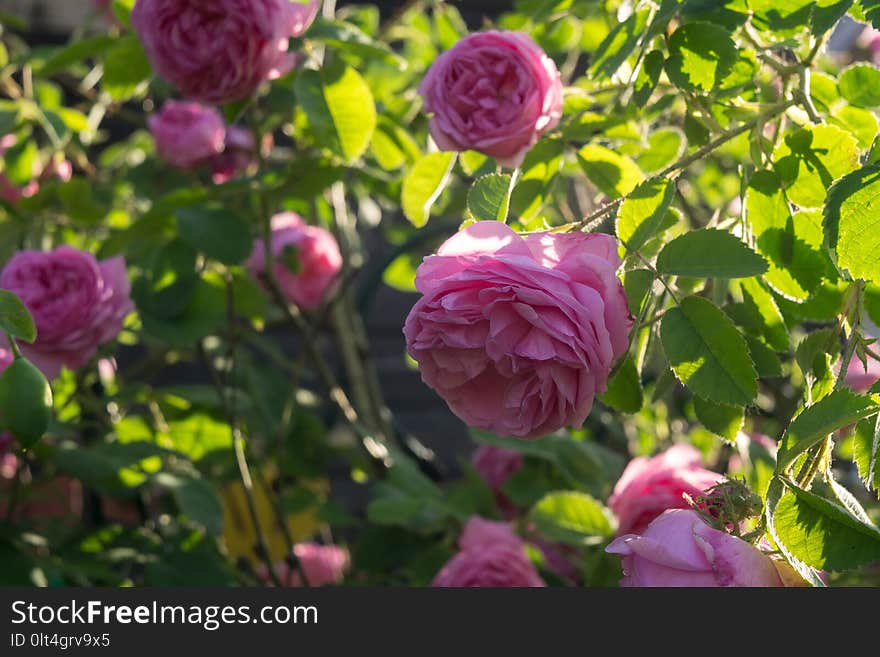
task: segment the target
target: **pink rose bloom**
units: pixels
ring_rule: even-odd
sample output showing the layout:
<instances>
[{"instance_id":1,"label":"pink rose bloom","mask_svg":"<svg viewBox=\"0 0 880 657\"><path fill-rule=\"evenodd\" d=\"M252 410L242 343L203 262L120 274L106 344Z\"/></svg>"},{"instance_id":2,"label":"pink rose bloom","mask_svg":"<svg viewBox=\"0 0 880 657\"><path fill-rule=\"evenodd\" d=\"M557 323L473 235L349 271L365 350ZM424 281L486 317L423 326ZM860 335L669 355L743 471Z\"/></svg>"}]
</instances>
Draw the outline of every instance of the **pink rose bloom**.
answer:
<instances>
[{"instance_id":1,"label":"pink rose bloom","mask_svg":"<svg viewBox=\"0 0 880 657\"><path fill-rule=\"evenodd\" d=\"M531 38L524 33L492 30L471 35L462 39L451 49L438 57L428 71L419 88L426 112L431 113L430 130L435 142L442 150L453 151L475 150L495 158L503 166L517 167L521 164L527 152L542 135L556 126L562 115L562 82L555 64Z\"/></svg>"},{"instance_id":2,"label":"pink rose bloom","mask_svg":"<svg viewBox=\"0 0 880 657\"><path fill-rule=\"evenodd\" d=\"M171 101L166 102L159 113L148 117L148 126L154 138L158 154L163 160L176 167L187 169L197 166L222 152L224 148L226 133L224 121L218 112L213 108L192 102Z\"/></svg>"},{"instance_id":3,"label":"pink rose bloom","mask_svg":"<svg viewBox=\"0 0 880 657\"><path fill-rule=\"evenodd\" d=\"M133 308L124 259L120 256L99 262L90 254L62 245L51 252L21 251L13 256L0 273L0 287L16 293L22 300L34 318L38 333L37 341L31 345L21 343L21 351L51 379L57 376L63 365L73 370L83 367L95 354L99 346L114 339L122 329L123 320Z\"/></svg>"},{"instance_id":4,"label":"pink rose bloom","mask_svg":"<svg viewBox=\"0 0 880 657\"><path fill-rule=\"evenodd\" d=\"M473 453L472 464L475 470L493 491L498 492L509 477L522 468L524 461L522 454L515 451L483 444Z\"/></svg>"},{"instance_id":5,"label":"pink rose bloom","mask_svg":"<svg viewBox=\"0 0 880 657\"><path fill-rule=\"evenodd\" d=\"M475 222L445 242L435 255L427 257L417 271L416 286L423 296L409 313L404 329L409 353L420 365L422 380L444 398L452 411L468 425L506 436L537 438L567 426L581 426L590 412L595 395L604 391L612 365L627 349L632 321L624 291L615 273L619 262L616 239L606 234L544 233L521 236L499 221Z\"/></svg>"},{"instance_id":6,"label":"pink rose bloom","mask_svg":"<svg viewBox=\"0 0 880 657\"><path fill-rule=\"evenodd\" d=\"M853 391L859 393L865 392L873 386L880 378L880 362L868 355L867 362L867 369L857 355L853 355L846 372L844 379L845 384ZM839 364L835 370L839 372Z\"/></svg>"},{"instance_id":7,"label":"pink rose bloom","mask_svg":"<svg viewBox=\"0 0 880 657\"><path fill-rule=\"evenodd\" d=\"M222 152L214 156L211 160L212 181L216 184L223 184L242 172L246 171L253 163L255 159L256 146L253 134L250 130L236 126L229 126L226 130L225 140Z\"/></svg>"},{"instance_id":8,"label":"pink rose bloom","mask_svg":"<svg viewBox=\"0 0 880 657\"><path fill-rule=\"evenodd\" d=\"M283 293L287 299L304 309L313 309L319 306L334 283L342 267L342 258L337 242L330 232L320 227L308 225L296 213L286 212L275 215L272 219L272 251L275 257L275 273ZM265 247L262 239L257 239L247 265L253 276L259 276L266 271ZM287 249L291 250L290 255L296 260L296 272L282 259Z\"/></svg>"},{"instance_id":9,"label":"pink rose bloom","mask_svg":"<svg viewBox=\"0 0 880 657\"><path fill-rule=\"evenodd\" d=\"M349 566L350 560L348 551L343 548L333 545L325 545L314 543L299 543L294 546L294 553L308 581L308 586L314 587L339 584L344 578L345 572ZM287 562L275 564L275 571L282 585L286 587L303 587L302 578L298 568L290 568ZM266 584L273 583L265 565L258 570L258 575Z\"/></svg>"},{"instance_id":10,"label":"pink rose bloom","mask_svg":"<svg viewBox=\"0 0 880 657\"><path fill-rule=\"evenodd\" d=\"M689 504L684 497L685 493L694 498L723 479L722 475L703 468L700 452L690 445L677 444L653 458L639 457L630 461L614 488L608 504L618 519L618 534L642 533L652 521L668 509L689 508Z\"/></svg>"},{"instance_id":11,"label":"pink rose bloom","mask_svg":"<svg viewBox=\"0 0 880 657\"><path fill-rule=\"evenodd\" d=\"M624 577L619 584L623 587L781 587L783 584L772 559L745 541L711 527L693 510L672 509L665 512L653 521L642 535L627 534L615 539L606 549L607 553L622 555Z\"/></svg>"},{"instance_id":12,"label":"pink rose bloom","mask_svg":"<svg viewBox=\"0 0 880 657\"><path fill-rule=\"evenodd\" d=\"M466 524L459 540L460 551L448 561L434 578L431 586L440 587L542 587L546 586L525 552L525 545L506 523L488 521L473 516Z\"/></svg>"},{"instance_id":13,"label":"pink rose bloom","mask_svg":"<svg viewBox=\"0 0 880 657\"><path fill-rule=\"evenodd\" d=\"M302 34L314 19L318 6L317 0L304 4L285 0L137 0L131 15L132 23L156 72L177 87L184 97L212 104L222 104L248 97L265 81L276 77L293 64L287 52L289 38Z\"/></svg>"}]
</instances>

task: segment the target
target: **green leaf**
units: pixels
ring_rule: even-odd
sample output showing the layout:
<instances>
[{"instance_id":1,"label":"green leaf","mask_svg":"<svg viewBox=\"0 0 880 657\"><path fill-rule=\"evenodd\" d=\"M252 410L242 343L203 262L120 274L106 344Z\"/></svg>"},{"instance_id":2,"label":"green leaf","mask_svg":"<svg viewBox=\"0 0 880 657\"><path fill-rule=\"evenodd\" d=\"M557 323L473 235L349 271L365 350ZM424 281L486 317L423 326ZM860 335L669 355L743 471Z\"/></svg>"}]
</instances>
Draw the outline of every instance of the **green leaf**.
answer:
<instances>
[{"instance_id":1,"label":"green leaf","mask_svg":"<svg viewBox=\"0 0 880 657\"><path fill-rule=\"evenodd\" d=\"M658 271L664 274L694 277L735 278L745 278L763 274L768 268L767 262L738 238L725 230L715 229L702 229L685 233L669 242L658 255L656 266Z\"/></svg>"},{"instance_id":2,"label":"green leaf","mask_svg":"<svg viewBox=\"0 0 880 657\"><path fill-rule=\"evenodd\" d=\"M104 59L104 75L102 81L103 88L114 101L125 101L137 94L144 83L148 80L152 73L151 66L138 39L133 36L123 36L108 50Z\"/></svg>"},{"instance_id":3,"label":"green leaf","mask_svg":"<svg viewBox=\"0 0 880 657\"><path fill-rule=\"evenodd\" d=\"M668 127L655 130L648 136L648 148L642 151L636 158L636 162L643 171L651 173L664 169L678 159L684 150L684 135L677 127Z\"/></svg>"},{"instance_id":4,"label":"green leaf","mask_svg":"<svg viewBox=\"0 0 880 657\"><path fill-rule=\"evenodd\" d=\"M596 51L598 55L592 65L591 70L594 77L601 77L610 78L633 52L639 43L646 35L646 27L650 13L647 9L632 13L626 20L619 23L606 37Z\"/></svg>"},{"instance_id":5,"label":"green leaf","mask_svg":"<svg viewBox=\"0 0 880 657\"><path fill-rule=\"evenodd\" d=\"M344 64L339 63L323 68L319 71L308 69L301 72L297 77L294 88L298 100L306 114L319 144L327 146L350 165L360 158L369 146L377 121L377 115L373 96L368 85L356 70Z\"/></svg>"},{"instance_id":6,"label":"green leaf","mask_svg":"<svg viewBox=\"0 0 880 657\"><path fill-rule=\"evenodd\" d=\"M237 215L225 209L200 207L178 209L175 213L181 240L207 256L225 264L238 264L248 257L253 247L253 240L248 223Z\"/></svg>"},{"instance_id":7,"label":"green leaf","mask_svg":"<svg viewBox=\"0 0 880 657\"><path fill-rule=\"evenodd\" d=\"M0 329L12 336L33 344L37 336L36 326L28 310L18 296L12 292L0 288ZM7 347L5 338L1 336L3 349Z\"/></svg>"},{"instance_id":8,"label":"green leaf","mask_svg":"<svg viewBox=\"0 0 880 657\"><path fill-rule=\"evenodd\" d=\"M822 125L809 128L802 128L787 135L773 152L774 166L782 182L789 200L802 207L810 208L823 206L828 189L834 181L856 168L859 161L859 149L857 140L849 133L836 126Z\"/></svg>"},{"instance_id":9,"label":"green leaf","mask_svg":"<svg viewBox=\"0 0 880 657\"><path fill-rule=\"evenodd\" d=\"M775 507L773 515L776 536L797 559L808 566L816 569L837 571L855 568L880 560L880 529L857 517L840 503L789 484Z\"/></svg>"},{"instance_id":10,"label":"green leaf","mask_svg":"<svg viewBox=\"0 0 880 657\"><path fill-rule=\"evenodd\" d=\"M818 587L825 587L824 583L815 570L801 560L788 546L782 537L788 537L792 531L785 514L779 523L776 514L779 505L784 495L788 494L784 483L778 478L774 477L768 488L765 506L765 516L768 534L787 561L801 577L813 586Z\"/></svg>"},{"instance_id":11,"label":"green leaf","mask_svg":"<svg viewBox=\"0 0 880 657\"><path fill-rule=\"evenodd\" d=\"M826 242L838 267L854 278L880 282L880 260L877 256L880 251L880 233L877 229L877 208L880 201L880 164L867 166L841 178L829 191L824 211L824 229Z\"/></svg>"},{"instance_id":12,"label":"green leaf","mask_svg":"<svg viewBox=\"0 0 880 657\"><path fill-rule=\"evenodd\" d=\"M744 421L744 408L740 406L732 406L724 404L718 404L698 397L694 397L694 410L699 421L709 430L730 442L734 441L742 428Z\"/></svg>"},{"instance_id":13,"label":"green leaf","mask_svg":"<svg viewBox=\"0 0 880 657\"><path fill-rule=\"evenodd\" d=\"M661 341L668 360L678 379L697 395L707 400L728 405L745 406L751 403L757 393L757 374L744 339L728 317L711 302L700 297L689 297L681 301L680 306L671 308L663 317L661 325Z\"/></svg>"},{"instance_id":14,"label":"green leaf","mask_svg":"<svg viewBox=\"0 0 880 657\"><path fill-rule=\"evenodd\" d=\"M744 302L748 310L758 318L762 333L768 344L777 351L787 351L789 346L789 334L782 315L773 297L760 283L757 279L753 278L742 282L741 286Z\"/></svg>"},{"instance_id":15,"label":"green leaf","mask_svg":"<svg viewBox=\"0 0 880 657\"><path fill-rule=\"evenodd\" d=\"M861 62L848 67L840 75L838 81L838 88L842 97L854 106L869 108L880 106L880 71L872 64Z\"/></svg>"},{"instance_id":16,"label":"green leaf","mask_svg":"<svg viewBox=\"0 0 880 657\"><path fill-rule=\"evenodd\" d=\"M763 379L781 377L783 373L781 360L774 351L761 340L751 336L746 336L746 341L748 345L750 354L756 368L759 378Z\"/></svg>"},{"instance_id":17,"label":"green leaf","mask_svg":"<svg viewBox=\"0 0 880 657\"><path fill-rule=\"evenodd\" d=\"M643 60L633 88L632 102L637 106L641 107L646 105L657 84L662 71L665 59L661 51L653 50L647 53Z\"/></svg>"},{"instance_id":18,"label":"green leaf","mask_svg":"<svg viewBox=\"0 0 880 657\"><path fill-rule=\"evenodd\" d=\"M467 207L471 217L477 221L488 220L506 221L509 209L512 177L507 174L489 174L476 180L468 192L467 201Z\"/></svg>"},{"instance_id":19,"label":"green leaf","mask_svg":"<svg viewBox=\"0 0 880 657\"><path fill-rule=\"evenodd\" d=\"M800 301L807 299L818 287L824 278L835 279L833 266L823 246L823 236L821 228L821 217L815 212L800 212L793 215L784 194L779 176L774 171L760 171L750 179L746 197L746 217L756 238L757 250L769 260L770 268L764 278L774 290L789 299Z\"/></svg>"},{"instance_id":20,"label":"green leaf","mask_svg":"<svg viewBox=\"0 0 880 657\"><path fill-rule=\"evenodd\" d=\"M183 348L192 347L193 344L217 331L226 322L226 291L221 285L199 279L195 282L190 299L182 313L172 318L157 317L142 313L145 331L160 340L174 347Z\"/></svg>"},{"instance_id":21,"label":"green leaf","mask_svg":"<svg viewBox=\"0 0 880 657\"><path fill-rule=\"evenodd\" d=\"M854 449L853 460L857 464L859 475L867 488L876 491L880 491L880 414L876 421L863 421L859 422L853 434L854 442Z\"/></svg>"},{"instance_id":22,"label":"green leaf","mask_svg":"<svg viewBox=\"0 0 880 657\"><path fill-rule=\"evenodd\" d=\"M603 403L622 413L636 413L641 409L643 402L643 392L638 371L632 358L626 357L615 373L608 379L606 392L599 397Z\"/></svg>"},{"instance_id":23,"label":"green leaf","mask_svg":"<svg viewBox=\"0 0 880 657\"><path fill-rule=\"evenodd\" d=\"M642 309L654 282L654 275L650 270L644 269L634 269L626 272L624 278L624 286L628 301L629 312L635 317L639 317L642 311Z\"/></svg>"},{"instance_id":24,"label":"green leaf","mask_svg":"<svg viewBox=\"0 0 880 657\"><path fill-rule=\"evenodd\" d=\"M581 168L593 184L602 192L610 198L617 198L629 194L645 177L637 165L631 159L603 146L588 144L578 152L578 158Z\"/></svg>"},{"instance_id":25,"label":"green leaf","mask_svg":"<svg viewBox=\"0 0 880 657\"><path fill-rule=\"evenodd\" d=\"M322 42L340 50L348 52L368 60L378 60L396 67L401 70L407 69L407 60L391 50L389 46L372 38L352 23L339 20L331 20L318 18L309 28L307 38L313 40Z\"/></svg>"},{"instance_id":26,"label":"green leaf","mask_svg":"<svg viewBox=\"0 0 880 657\"><path fill-rule=\"evenodd\" d=\"M843 388L832 392L804 410L793 420L780 443L777 468L777 472L783 472L798 456L823 440L836 430L877 414L880 410L880 401L875 397L855 394L847 389Z\"/></svg>"},{"instance_id":27,"label":"green leaf","mask_svg":"<svg viewBox=\"0 0 880 657\"><path fill-rule=\"evenodd\" d=\"M710 23L696 22L683 25L676 30L669 39L669 57L666 63L666 73L675 86L698 91L710 91L718 86L731 70L737 59L737 49L729 32L722 27Z\"/></svg>"},{"instance_id":28,"label":"green leaf","mask_svg":"<svg viewBox=\"0 0 880 657\"><path fill-rule=\"evenodd\" d=\"M559 174L562 167L566 145L564 141L559 139L542 139L528 153L521 168L522 174L517 181L511 194L510 204L511 212L522 221L528 221L539 216L544 206L552 201L554 184L559 178Z\"/></svg>"},{"instance_id":29,"label":"green leaf","mask_svg":"<svg viewBox=\"0 0 880 657\"><path fill-rule=\"evenodd\" d=\"M411 223L417 227L422 227L427 223L432 205L438 198L449 181L456 158L456 154L452 152L435 152L424 156L411 167L403 181L401 200L404 213Z\"/></svg>"},{"instance_id":30,"label":"green leaf","mask_svg":"<svg viewBox=\"0 0 880 657\"><path fill-rule=\"evenodd\" d=\"M84 224L94 224L102 220L106 214L105 209L93 199L93 185L83 177L74 177L59 187L58 191L59 199L66 214L75 221Z\"/></svg>"},{"instance_id":31,"label":"green leaf","mask_svg":"<svg viewBox=\"0 0 880 657\"><path fill-rule=\"evenodd\" d=\"M77 39L70 44L57 50L40 66L36 68L35 73L43 77L49 77L73 64L94 56L107 50L116 43L116 38L106 35L102 35L83 39Z\"/></svg>"},{"instance_id":32,"label":"green leaf","mask_svg":"<svg viewBox=\"0 0 880 657\"><path fill-rule=\"evenodd\" d=\"M872 111L862 108L849 105L838 105L832 109L829 121L854 135L858 141L859 147L863 152L870 149L876 136L880 130L880 122Z\"/></svg>"},{"instance_id":33,"label":"green leaf","mask_svg":"<svg viewBox=\"0 0 880 657\"><path fill-rule=\"evenodd\" d=\"M181 512L191 520L201 525L210 533L216 535L221 534L223 530L223 508L215 491L209 482L202 478L194 468L180 468L180 472L161 472L156 474L154 478L155 483L171 492Z\"/></svg>"},{"instance_id":34,"label":"green leaf","mask_svg":"<svg viewBox=\"0 0 880 657\"><path fill-rule=\"evenodd\" d=\"M565 491L549 493L539 501L531 511L530 518L539 532L548 539L574 545L594 545L602 542L613 534L613 527L610 513L603 505L589 495L579 492Z\"/></svg>"},{"instance_id":35,"label":"green leaf","mask_svg":"<svg viewBox=\"0 0 880 657\"><path fill-rule=\"evenodd\" d=\"M652 178L638 185L624 200L618 213L616 231L619 238L629 251L635 251L642 247L646 241L655 235L662 224L675 193L675 184L664 178Z\"/></svg>"},{"instance_id":36,"label":"green leaf","mask_svg":"<svg viewBox=\"0 0 880 657\"><path fill-rule=\"evenodd\" d=\"M2 170L6 178L13 184L17 186L27 185L34 177L34 173L39 156L39 152L35 140L29 138L20 140L5 152L2 159L4 166Z\"/></svg>"}]
</instances>

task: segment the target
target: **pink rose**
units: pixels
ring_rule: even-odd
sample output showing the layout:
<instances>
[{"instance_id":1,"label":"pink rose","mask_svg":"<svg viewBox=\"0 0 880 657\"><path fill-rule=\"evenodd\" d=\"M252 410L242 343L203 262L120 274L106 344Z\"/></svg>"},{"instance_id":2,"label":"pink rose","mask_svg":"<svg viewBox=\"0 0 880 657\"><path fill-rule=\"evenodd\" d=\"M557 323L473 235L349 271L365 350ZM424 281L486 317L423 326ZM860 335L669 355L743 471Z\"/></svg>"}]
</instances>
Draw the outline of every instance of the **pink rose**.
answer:
<instances>
[{"instance_id":1,"label":"pink rose","mask_svg":"<svg viewBox=\"0 0 880 657\"><path fill-rule=\"evenodd\" d=\"M873 386L880 378L880 362L870 356L867 357L867 369L857 355L853 355L846 372L844 379L845 384L852 390L859 393L865 392ZM835 370L839 372L839 364Z\"/></svg>"},{"instance_id":2,"label":"pink rose","mask_svg":"<svg viewBox=\"0 0 880 657\"><path fill-rule=\"evenodd\" d=\"M308 581L308 585L314 587L338 584L344 579L345 571L349 568L350 559L348 551L343 548L333 545L325 545L314 543L299 543L294 546L294 553ZM275 571L282 585L286 587L303 587L302 579L299 568L290 568L287 562L275 564ZM265 566L261 566L258 572L260 579L268 584L273 582Z\"/></svg>"},{"instance_id":3,"label":"pink rose","mask_svg":"<svg viewBox=\"0 0 880 657\"><path fill-rule=\"evenodd\" d=\"M522 468L524 461L522 454L515 451L483 444L473 453L472 464L475 470L493 491L498 492L509 477Z\"/></svg>"},{"instance_id":4,"label":"pink rose","mask_svg":"<svg viewBox=\"0 0 880 657\"><path fill-rule=\"evenodd\" d=\"M225 140L222 151L211 159L212 181L216 184L222 184L228 181L238 174L247 170L255 161L256 146L253 134L250 130L236 126L229 126L226 130Z\"/></svg>"},{"instance_id":5,"label":"pink rose","mask_svg":"<svg viewBox=\"0 0 880 657\"><path fill-rule=\"evenodd\" d=\"M703 468L700 452L690 445L677 444L653 458L639 457L630 461L614 488L608 504L618 519L618 534L642 533L652 521L668 509L689 508L689 504L684 497L685 493L694 498L723 479L722 475Z\"/></svg>"},{"instance_id":6,"label":"pink rose","mask_svg":"<svg viewBox=\"0 0 880 657\"><path fill-rule=\"evenodd\" d=\"M521 32L494 31L473 34L460 40L453 48L439 56L429 69L419 88L426 112L431 113L430 130L435 142L442 150L453 151L475 150L495 158L501 165L515 167L521 164L527 152L542 135L556 126L562 115L562 82L555 64L530 37Z\"/></svg>"},{"instance_id":7,"label":"pink rose","mask_svg":"<svg viewBox=\"0 0 880 657\"><path fill-rule=\"evenodd\" d=\"M460 551L447 562L435 577L432 586L439 587L541 587L546 586L532 563L526 556L524 543L510 528L506 523L498 523L473 517L466 523L459 541Z\"/></svg>"},{"instance_id":8,"label":"pink rose","mask_svg":"<svg viewBox=\"0 0 880 657\"><path fill-rule=\"evenodd\" d=\"M185 169L194 167L223 152L226 135L225 123L219 113L213 108L192 102L171 101L166 102L159 113L149 117L148 122L149 128L155 140L158 155L171 165Z\"/></svg>"},{"instance_id":9,"label":"pink rose","mask_svg":"<svg viewBox=\"0 0 880 657\"><path fill-rule=\"evenodd\" d=\"M783 583L771 559L747 542L711 527L693 510L672 509L663 513L651 523L642 535L627 534L615 539L606 549L607 553L622 555L624 577L619 584L623 587L782 587Z\"/></svg>"},{"instance_id":10,"label":"pink rose","mask_svg":"<svg viewBox=\"0 0 880 657\"><path fill-rule=\"evenodd\" d=\"M337 242L330 232L320 227L307 225L296 213L286 212L275 215L272 219L272 250L275 257L275 274L286 298L304 309L313 309L319 306L336 280L342 266L342 258ZM248 269L257 277L266 271L264 240L258 238L247 264ZM294 269L286 260L285 251L295 263Z\"/></svg>"},{"instance_id":11,"label":"pink rose","mask_svg":"<svg viewBox=\"0 0 880 657\"><path fill-rule=\"evenodd\" d=\"M19 296L32 314L39 335L33 345L21 344L22 352L51 379L57 376L63 364L73 370L83 367L96 353L98 346L114 339L121 330L124 318L134 307L129 297L130 285L126 272L124 259L120 256L99 262L90 254L67 246L61 246L50 252L22 251L15 254L0 273L0 288L10 290Z\"/></svg>"},{"instance_id":12,"label":"pink rose","mask_svg":"<svg viewBox=\"0 0 880 657\"><path fill-rule=\"evenodd\" d=\"M185 97L211 104L220 104L243 99L250 95L265 81L274 78L293 64L287 53L289 37L300 36L308 27L317 13L318 1L314 0L306 5L284 0L137 0L131 15L132 23L156 72L177 87Z\"/></svg>"},{"instance_id":13,"label":"pink rose","mask_svg":"<svg viewBox=\"0 0 880 657\"><path fill-rule=\"evenodd\" d=\"M591 409L595 395L604 391L611 367L627 349L632 320L623 288L615 274L619 262L616 239L606 234L544 233L521 236L499 221L475 222L445 242L435 255L427 257L417 271L416 286L423 296L411 310L404 328L409 354L419 363L423 381L445 399L452 411L470 426L507 436L537 438L567 426L582 426Z\"/></svg>"}]
</instances>

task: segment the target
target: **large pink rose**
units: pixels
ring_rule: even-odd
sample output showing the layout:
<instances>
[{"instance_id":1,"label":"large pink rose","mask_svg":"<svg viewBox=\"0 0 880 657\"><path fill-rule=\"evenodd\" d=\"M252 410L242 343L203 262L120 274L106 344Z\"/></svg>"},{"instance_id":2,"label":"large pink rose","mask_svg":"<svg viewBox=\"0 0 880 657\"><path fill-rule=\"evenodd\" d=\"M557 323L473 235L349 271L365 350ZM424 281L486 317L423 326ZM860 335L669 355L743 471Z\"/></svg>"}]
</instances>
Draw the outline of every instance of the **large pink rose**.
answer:
<instances>
[{"instance_id":1,"label":"large pink rose","mask_svg":"<svg viewBox=\"0 0 880 657\"><path fill-rule=\"evenodd\" d=\"M134 307L129 297L130 287L123 258L119 256L98 263L91 254L66 246L61 246L50 252L22 251L15 254L0 273L0 287L16 293L22 300L34 318L38 333L37 341L32 345L21 343L21 351L51 379L57 376L63 364L73 370L83 367L95 354L99 346L115 338L121 330L124 318Z\"/></svg>"},{"instance_id":2,"label":"large pink rose","mask_svg":"<svg viewBox=\"0 0 880 657\"><path fill-rule=\"evenodd\" d=\"M466 524L459 540L460 551L447 562L435 577L432 586L439 587L544 587L544 583L534 566L526 556L524 543L510 528L508 524L484 520L473 516Z\"/></svg>"},{"instance_id":3,"label":"large pink rose","mask_svg":"<svg viewBox=\"0 0 880 657\"><path fill-rule=\"evenodd\" d=\"M312 309L319 306L336 280L342 266L342 258L337 242L330 232L320 227L307 225L296 213L286 212L275 215L272 219L272 250L275 257L275 273L283 293L292 302L305 309ZM258 238L247 264L248 269L257 277L266 271L265 249L263 240ZM290 249L292 258L297 263L294 269L283 257L286 249Z\"/></svg>"},{"instance_id":4,"label":"large pink rose","mask_svg":"<svg viewBox=\"0 0 880 657\"><path fill-rule=\"evenodd\" d=\"M608 553L622 555L624 577L619 584L624 587L782 587L783 583L772 560L747 542L711 527L693 510L673 509L667 511L653 521L642 535L628 534L615 539L606 549Z\"/></svg>"},{"instance_id":5,"label":"large pink rose","mask_svg":"<svg viewBox=\"0 0 880 657\"><path fill-rule=\"evenodd\" d=\"M668 509L690 507L683 494L696 498L707 489L723 479L722 475L703 468L700 452L690 445L678 444L653 458L637 457L629 463L615 486L608 503L618 519L618 534L641 533L657 517Z\"/></svg>"},{"instance_id":6,"label":"large pink rose","mask_svg":"<svg viewBox=\"0 0 880 657\"><path fill-rule=\"evenodd\" d=\"M192 168L216 156L224 150L226 131L223 119L215 109L195 102L171 101L166 102L159 113L149 117L148 126L154 138L158 155L171 165L185 169Z\"/></svg>"},{"instance_id":7,"label":"large pink rose","mask_svg":"<svg viewBox=\"0 0 880 657\"><path fill-rule=\"evenodd\" d=\"M185 97L212 104L221 104L242 99L252 94L264 81L278 76L293 64L287 52L289 38L302 34L314 19L319 4L318 0L303 4L289 0L137 0L131 15L132 23L156 72L177 87Z\"/></svg>"},{"instance_id":8,"label":"large pink rose","mask_svg":"<svg viewBox=\"0 0 880 657\"><path fill-rule=\"evenodd\" d=\"M459 41L453 48L439 56L430 68L419 88L427 112L431 114L430 131L435 141L442 150L456 151L475 150L495 158L502 165L515 167L521 164L527 152L542 135L557 126L562 114L562 85L560 75L554 63L529 36L523 33L494 30L471 35Z\"/></svg>"},{"instance_id":9,"label":"large pink rose","mask_svg":"<svg viewBox=\"0 0 880 657\"><path fill-rule=\"evenodd\" d=\"M590 412L595 395L604 391L612 365L627 349L632 322L623 288L615 274L619 264L616 239L606 234L542 233L520 236L501 222L476 222L451 238L432 256L427 257L417 271L416 286L423 296L411 310L404 328L409 354L419 362L423 381L444 398L454 413L469 425L501 435L528 438L540 437L566 426L581 426Z\"/></svg>"}]
</instances>

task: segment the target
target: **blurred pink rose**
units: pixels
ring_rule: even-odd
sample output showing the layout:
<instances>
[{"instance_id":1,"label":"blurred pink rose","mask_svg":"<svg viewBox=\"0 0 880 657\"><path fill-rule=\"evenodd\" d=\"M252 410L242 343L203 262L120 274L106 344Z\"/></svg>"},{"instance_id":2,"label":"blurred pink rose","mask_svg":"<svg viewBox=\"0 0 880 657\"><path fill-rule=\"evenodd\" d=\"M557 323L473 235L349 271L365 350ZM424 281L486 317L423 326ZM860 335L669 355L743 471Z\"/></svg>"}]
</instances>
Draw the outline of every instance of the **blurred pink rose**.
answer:
<instances>
[{"instance_id":1,"label":"blurred pink rose","mask_svg":"<svg viewBox=\"0 0 880 657\"><path fill-rule=\"evenodd\" d=\"M197 166L217 155L223 151L226 134L225 124L219 113L213 108L193 102L170 101L165 102L160 112L149 117L148 124L155 141L158 154L163 160L174 166L185 169Z\"/></svg>"},{"instance_id":2,"label":"blurred pink rose","mask_svg":"<svg viewBox=\"0 0 880 657\"><path fill-rule=\"evenodd\" d=\"M426 112L430 113L430 132L441 150L454 151L475 150L495 158L503 166L519 167L528 151L542 135L556 126L562 115L562 82L555 64L530 37L522 32L492 31L473 34L464 38L434 61L419 88Z\"/></svg>"},{"instance_id":3,"label":"blurred pink rose","mask_svg":"<svg viewBox=\"0 0 880 657\"><path fill-rule=\"evenodd\" d=\"M298 559L308 581L308 586L314 587L341 584L350 561L348 550L334 545L325 545L314 543L300 543L294 546L294 554ZM301 576L298 568L291 568L286 562L275 565L276 572L283 586L298 587L303 585ZM259 573L260 578L269 584L271 580L264 566Z\"/></svg>"},{"instance_id":4,"label":"blurred pink rose","mask_svg":"<svg viewBox=\"0 0 880 657\"><path fill-rule=\"evenodd\" d=\"M638 457L630 461L617 483L608 502L609 507L618 518L618 534L641 533L657 517L667 510L679 508L686 509L690 506L683 496L684 492L694 498L723 479L722 475L703 468L700 452L690 445L678 444L652 458Z\"/></svg>"},{"instance_id":5,"label":"blurred pink rose","mask_svg":"<svg viewBox=\"0 0 880 657\"><path fill-rule=\"evenodd\" d=\"M855 354L850 361L844 380L845 384L852 390L860 393L865 392L873 386L880 378L880 362L868 355L867 362L867 368ZM839 372L839 364L835 370Z\"/></svg>"},{"instance_id":6,"label":"blurred pink rose","mask_svg":"<svg viewBox=\"0 0 880 657\"><path fill-rule=\"evenodd\" d=\"M281 288L287 299L305 309L313 309L319 306L336 280L342 266L342 258L337 242L330 232L320 227L305 224L299 215L291 212L276 214L272 219L272 252L276 258L274 270ZM266 271L264 240L258 238L247 264L248 269L257 277ZM292 270L289 263L283 261L287 249L296 264L296 271Z\"/></svg>"},{"instance_id":7,"label":"blurred pink rose","mask_svg":"<svg viewBox=\"0 0 880 657\"><path fill-rule=\"evenodd\" d=\"M499 221L484 221L469 226L442 244L436 255L427 257L417 271L416 286L424 296L412 308L404 328L409 354L420 364L422 380L444 398L454 413L470 426L507 436L537 438L567 426L581 426L590 412L595 395L604 391L611 366L626 351L632 322L623 288L615 274L619 264L616 239L606 234L544 233L521 236Z\"/></svg>"},{"instance_id":8,"label":"blurred pink rose","mask_svg":"<svg viewBox=\"0 0 880 657\"><path fill-rule=\"evenodd\" d=\"M512 450L486 445L482 445L473 453L472 464L475 470L493 491L498 492L509 477L522 468L524 463L522 454Z\"/></svg>"},{"instance_id":9,"label":"blurred pink rose","mask_svg":"<svg viewBox=\"0 0 880 657\"><path fill-rule=\"evenodd\" d=\"M73 370L83 367L95 354L99 346L115 338L121 330L124 317L134 308L129 296L130 290L124 259L120 256L99 262L90 254L62 245L51 252L21 251L13 256L0 273L0 287L17 293L33 316L38 332L37 341L32 345L21 343L21 351L51 379L57 376L63 364Z\"/></svg>"},{"instance_id":10,"label":"blurred pink rose","mask_svg":"<svg viewBox=\"0 0 880 657\"><path fill-rule=\"evenodd\" d=\"M439 587L542 587L546 585L525 553L525 545L506 523L488 521L473 516L466 524L459 540L460 551L447 562L435 577L432 586Z\"/></svg>"},{"instance_id":11,"label":"blurred pink rose","mask_svg":"<svg viewBox=\"0 0 880 657\"><path fill-rule=\"evenodd\" d=\"M673 509L665 512L651 523L642 535L626 534L614 540L606 549L607 553L622 555L624 577L619 584L623 587L782 587L783 583L771 559L747 542L711 527L693 510Z\"/></svg>"},{"instance_id":12,"label":"blurred pink rose","mask_svg":"<svg viewBox=\"0 0 880 657\"><path fill-rule=\"evenodd\" d=\"M212 175L212 181L216 184L222 184L228 181L238 174L247 170L255 160L256 146L253 134L250 130L237 126L227 126L225 140L222 151L211 159L210 163Z\"/></svg>"},{"instance_id":13,"label":"blurred pink rose","mask_svg":"<svg viewBox=\"0 0 880 657\"><path fill-rule=\"evenodd\" d=\"M293 64L287 52L289 38L300 35L309 27L317 12L319 2L315 0L306 4L280 0L137 0L131 15L132 23L156 72L177 87L184 97L212 104L221 104L242 99L252 94L264 81L276 77Z\"/></svg>"}]
</instances>

